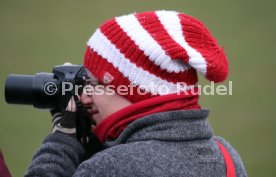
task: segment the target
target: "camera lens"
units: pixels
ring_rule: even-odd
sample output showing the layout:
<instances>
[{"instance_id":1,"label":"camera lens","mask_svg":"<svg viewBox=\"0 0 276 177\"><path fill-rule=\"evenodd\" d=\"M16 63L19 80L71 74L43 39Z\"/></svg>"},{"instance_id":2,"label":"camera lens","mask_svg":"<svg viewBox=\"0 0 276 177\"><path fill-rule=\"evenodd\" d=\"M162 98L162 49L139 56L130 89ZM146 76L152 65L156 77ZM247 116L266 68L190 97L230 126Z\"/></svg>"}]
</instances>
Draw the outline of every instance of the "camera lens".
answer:
<instances>
[{"instance_id":1,"label":"camera lens","mask_svg":"<svg viewBox=\"0 0 276 177\"><path fill-rule=\"evenodd\" d=\"M13 104L33 104L32 88L32 84L34 79L34 76L32 75L16 75L12 74L7 77L5 87L5 96L6 102Z\"/></svg>"},{"instance_id":2,"label":"camera lens","mask_svg":"<svg viewBox=\"0 0 276 177\"><path fill-rule=\"evenodd\" d=\"M16 104L21 104L32 105L37 108L54 108L58 104L59 96L59 88L58 81L54 77L53 73L39 73L35 75L16 75L12 74L8 76L6 81L5 88L5 98L7 103Z\"/></svg>"}]
</instances>

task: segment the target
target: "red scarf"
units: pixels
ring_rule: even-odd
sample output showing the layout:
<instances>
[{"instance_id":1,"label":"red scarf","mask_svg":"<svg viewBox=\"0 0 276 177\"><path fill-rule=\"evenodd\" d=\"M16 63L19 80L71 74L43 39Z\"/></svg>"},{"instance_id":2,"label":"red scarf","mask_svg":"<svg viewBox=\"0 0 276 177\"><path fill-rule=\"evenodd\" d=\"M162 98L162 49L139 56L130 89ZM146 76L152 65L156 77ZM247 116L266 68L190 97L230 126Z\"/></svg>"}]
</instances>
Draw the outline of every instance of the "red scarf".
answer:
<instances>
[{"instance_id":1,"label":"red scarf","mask_svg":"<svg viewBox=\"0 0 276 177\"><path fill-rule=\"evenodd\" d=\"M94 132L101 142L105 142L108 139L114 139L118 137L121 132L125 129L125 127L135 120L148 115L160 112L163 112L175 110L183 110L200 109L198 102L199 95L192 94L191 92L185 93L179 93L155 97L135 103L120 110L105 118L103 121L98 124L94 130Z\"/></svg>"}]
</instances>

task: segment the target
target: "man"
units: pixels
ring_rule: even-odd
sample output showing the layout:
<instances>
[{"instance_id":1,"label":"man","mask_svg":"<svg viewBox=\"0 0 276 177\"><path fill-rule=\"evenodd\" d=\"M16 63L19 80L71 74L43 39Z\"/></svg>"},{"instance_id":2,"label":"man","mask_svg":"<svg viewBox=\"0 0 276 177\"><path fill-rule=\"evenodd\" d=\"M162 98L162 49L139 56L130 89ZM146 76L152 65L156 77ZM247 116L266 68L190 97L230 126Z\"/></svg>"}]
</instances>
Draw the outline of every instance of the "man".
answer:
<instances>
[{"instance_id":1,"label":"man","mask_svg":"<svg viewBox=\"0 0 276 177\"><path fill-rule=\"evenodd\" d=\"M224 52L218 45L215 39L201 22L185 14L169 11L157 11L133 14L114 18L104 23L89 39L84 64L94 76L98 83L93 85L93 89L102 86L91 94L81 94L80 99L92 119L97 125L92 127L92 131L105 146L102 150L85 159L85 152L81 143L75 139L75 121L74 114L76 107L73 98L69 103L67 110L64 114L54 112L53 119L53 133L47 137L34 157L31 164L26 172L25 176L91 176L95 177L114 176L120 177L127 176L189 176L208 176L212 177L221 176L233 177L247 176L242 162L238 154L229 143L222 138L214 136L211 128L207 120L208 110L201 109L198 103L199 95L192 92L198 90L195 86L197 82L197 72L202 73L209 81L220 82L226 79L228 72L228 63ZM177 83L184 83L185 87L179 92ZM122 94L121 86L128 86ZM113 94L109 94L111 90L115 90Z\"/></svg>"}]
</instances>

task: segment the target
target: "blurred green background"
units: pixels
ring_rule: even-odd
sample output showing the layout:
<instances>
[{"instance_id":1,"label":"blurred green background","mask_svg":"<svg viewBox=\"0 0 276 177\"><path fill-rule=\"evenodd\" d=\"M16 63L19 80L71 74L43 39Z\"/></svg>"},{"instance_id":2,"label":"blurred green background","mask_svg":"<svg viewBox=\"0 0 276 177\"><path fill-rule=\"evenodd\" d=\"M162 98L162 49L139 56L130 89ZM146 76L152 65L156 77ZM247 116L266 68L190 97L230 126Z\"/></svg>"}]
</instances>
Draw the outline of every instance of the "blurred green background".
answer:
<instances>
[{"instance_id":1,"label":"blurred green background","mask_svg":"<svg viewBox=\"0 0 276 177\"><path fill-rule=\"evenodd\" d=\"M0 147L4 153L7 164L13 176L22 176L43 138L50 132L50 117L48 111L35 109L30 106L7 105L4 101L4 85L6 77L9 73L34 74L41 71L50 72L53 66L68 61L72 63L81 64L83 60L83 56L88 38L103 21L112 17L134 12L163 9L180 11L193 16L203 21L224 48L229 58L230 68L229 80L233 81L233 96L201 96L201 106L211 108L210 121L216 134L223 136L239 151L250 177L271 177L276 175L275 161L276 137L275 129L276 121L272 111L276 108L274 102L276 98L275 90L276 62L275 56L276 26L275 13L276 1L270 0L259 1L255 0L243 0L221 1L217 0L179 1L157 0L159 1L133 0L100 1L53 0L42 1L34 0L0 0L0 84L1 106L0 129Z\"/></svg>"}]
</instances>

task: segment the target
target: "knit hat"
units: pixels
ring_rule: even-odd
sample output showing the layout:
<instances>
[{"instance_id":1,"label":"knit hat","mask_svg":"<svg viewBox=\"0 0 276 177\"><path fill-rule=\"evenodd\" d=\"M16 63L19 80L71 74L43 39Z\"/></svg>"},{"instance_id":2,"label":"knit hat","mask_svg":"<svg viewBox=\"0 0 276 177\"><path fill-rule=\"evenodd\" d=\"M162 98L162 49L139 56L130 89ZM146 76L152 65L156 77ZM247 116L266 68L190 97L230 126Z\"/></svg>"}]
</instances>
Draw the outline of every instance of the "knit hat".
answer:
<instances>
[{"instance_id":1,"label":"knit hat","mask_svg":"<svg viewBox=\"0 0 276 177\"><path fill-rule=\"evenodd\" d=\"M158 88L165 86L168 90L168 94L177 93L177 82L185 83L189 86L194 86L198 81L197 72L203 74L209 81L220 82L226 79L228 72L228 64L225 53L205 26L198 20L185 14L172 11L155 11L151 12L136 13L124 16L112 18L99 27L89 40L85 56L84 64L104 85L113 85L116 90L120 85L133 86L133 94L122 95L132 102L136 102L150 98L162 94ZM140 90L144 90L146 94L138 94Z\"/></svg>"}]
</instances>

